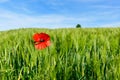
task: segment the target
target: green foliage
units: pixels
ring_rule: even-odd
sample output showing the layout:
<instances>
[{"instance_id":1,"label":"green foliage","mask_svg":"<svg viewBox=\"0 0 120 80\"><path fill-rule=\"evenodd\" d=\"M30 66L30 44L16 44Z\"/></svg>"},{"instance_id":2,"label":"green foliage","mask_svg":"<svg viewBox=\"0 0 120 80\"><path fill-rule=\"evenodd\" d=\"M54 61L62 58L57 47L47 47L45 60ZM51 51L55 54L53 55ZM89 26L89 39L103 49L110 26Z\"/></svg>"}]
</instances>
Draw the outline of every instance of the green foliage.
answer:
<instances>
[{"instance_id":1,"label":"green foliage","mask_svg":"<svg viewBox=\"0 0 120 80\"><path fill-rule=\"evenodd\" d=\"M76 28L81 28L81 26L82 25L78 24L77 23Z\"/></svg>"},{"instance_id":2,"label":"green foliage","mask_svg":"<svg viewBox=\"0 0 120 80\"><path fill-rule=\"evenodd\" d=\"M120 32L120 28L96 29L84 29L80 28L82 29L57 29L53 30L43 29L24 29L8 31L4 32L0 32L0 37L1 35L0 42L0 80L120 80ZM32 35L37 32L44 32L48 33L51 37L51 41L52 43L50 47L43 50L37 50L35 49L33 44Z\"/></svg>"}]
</instances>

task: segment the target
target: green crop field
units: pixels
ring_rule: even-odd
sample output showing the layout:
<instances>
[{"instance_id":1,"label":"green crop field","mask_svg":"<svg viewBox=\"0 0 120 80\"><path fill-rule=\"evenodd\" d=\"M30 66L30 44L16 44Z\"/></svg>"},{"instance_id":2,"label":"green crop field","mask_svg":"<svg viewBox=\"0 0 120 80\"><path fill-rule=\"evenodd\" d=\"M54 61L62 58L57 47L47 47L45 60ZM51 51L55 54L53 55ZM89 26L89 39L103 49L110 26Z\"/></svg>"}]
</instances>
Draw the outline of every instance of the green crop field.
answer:
<instances>
[{"instance_id":1,"label":"green crop field","mask_svg":"<svg viewBox=\"0 0 120 80\"><path fill-rule=\"evenodd\" d=\"M74 28L62 29L34 29L30 28L28 29L22 29L5 31L1 31L0 34L0 80L120 80L120 28L82 28L78 29ZM34 48L34 43L32 37L35 32L44 32L50 35L51 39L51 46L48 47L43 50L38 50Z\"/></svg>"}]
</instances>

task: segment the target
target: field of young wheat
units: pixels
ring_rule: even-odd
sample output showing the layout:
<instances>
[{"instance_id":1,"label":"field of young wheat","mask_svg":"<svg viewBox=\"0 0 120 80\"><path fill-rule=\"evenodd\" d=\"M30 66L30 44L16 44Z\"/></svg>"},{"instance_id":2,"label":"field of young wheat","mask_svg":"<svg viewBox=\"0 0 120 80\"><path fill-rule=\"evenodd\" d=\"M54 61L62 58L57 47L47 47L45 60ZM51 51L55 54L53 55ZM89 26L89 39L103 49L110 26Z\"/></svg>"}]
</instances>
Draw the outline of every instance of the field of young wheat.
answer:
<instances>
[{"instance_id":1,"label":"field of young wheat","mask_svg":"<svg viewBox=\"0 0 120 80\"><path fill-rule=\"evenodd\" d=\"M78 29L73 28L69 29L22 29L0 32L0 80L120 80L120 28L103 28L97 29L99 28L90 29L84 28ZM43 50L39 50L35 49L34 44L34 42L32 38L33 34L39 32L44 32L50 35L50 37L51 45Z\"/></svg>"}]
</instances>

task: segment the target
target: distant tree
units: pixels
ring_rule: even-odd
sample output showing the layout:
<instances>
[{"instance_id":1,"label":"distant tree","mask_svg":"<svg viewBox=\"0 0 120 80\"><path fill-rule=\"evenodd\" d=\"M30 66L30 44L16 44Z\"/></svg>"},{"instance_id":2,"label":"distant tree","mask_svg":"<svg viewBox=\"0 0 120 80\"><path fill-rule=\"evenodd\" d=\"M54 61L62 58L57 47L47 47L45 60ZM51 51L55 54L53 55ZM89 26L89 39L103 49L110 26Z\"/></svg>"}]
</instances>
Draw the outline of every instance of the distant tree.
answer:
<instances>
[{"instance_id":1,"label":"distant tree","mask_svg":"<svg viewBox=\"0 0 120 80\"><path fill-rule=\"evenodd\" d=\"M82 25L78 24L77 23L76 28L81 28L81 26Z\"/></svg>"}]
</instances>

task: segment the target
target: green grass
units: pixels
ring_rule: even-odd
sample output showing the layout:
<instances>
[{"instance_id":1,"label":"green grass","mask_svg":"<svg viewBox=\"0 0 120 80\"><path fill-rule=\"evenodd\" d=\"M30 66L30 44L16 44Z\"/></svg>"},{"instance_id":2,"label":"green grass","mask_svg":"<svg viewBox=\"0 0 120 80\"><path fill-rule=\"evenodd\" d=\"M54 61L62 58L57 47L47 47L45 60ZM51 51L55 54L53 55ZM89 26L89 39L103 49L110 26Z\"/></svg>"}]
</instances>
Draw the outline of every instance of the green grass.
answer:
<instances>
[{"instance_id":1,"label":"green grass","mask_svg":"<svg viewBox=\"0 0 120 80\"><path fill-rule=\"evenodd\" d=\"M94 28L89 29L89 28L74 29L70 28L72 29L23 29L0 32L0 80L120 80L120 28ZM35 49L33 44L32 35L37 32L44 32L50 35L52 43L50 47L43 50L37 50Z\"/></svg>"}]
</instances>

